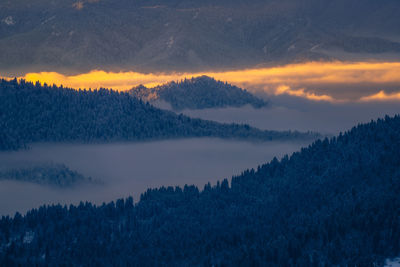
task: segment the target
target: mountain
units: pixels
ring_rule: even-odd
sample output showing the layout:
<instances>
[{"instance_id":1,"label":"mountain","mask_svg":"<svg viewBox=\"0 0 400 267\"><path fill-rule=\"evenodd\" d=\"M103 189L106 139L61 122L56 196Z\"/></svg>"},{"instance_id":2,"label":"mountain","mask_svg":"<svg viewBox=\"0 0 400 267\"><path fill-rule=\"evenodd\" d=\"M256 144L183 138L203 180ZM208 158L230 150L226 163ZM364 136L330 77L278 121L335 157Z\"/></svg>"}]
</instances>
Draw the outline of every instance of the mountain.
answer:
<instances>
[{"instance_id":1,"label":"mountain","mask_svg":"<svg viewBox=\"0 0 400 267\"><path fill-rule=\"evenodd\" d=\"M23 182L36 183L34 184L53 186L51 187L65 188L75 186L79 184L89 183L100 184L100 181L96 181L89 177L85 177L79 173L71 170L63 164L42 164L28 167L0 170L0 180L11 180L16 181Z\"/></svg>"},{"instance_id":2,"label":"mountain","mask_svg":"<svg viewBox=\"0 0 400 267\"><path fill-rule=\"evenodd\" d=\"M95 90L76 90L60 87L35 84L15 79L11 81L0 80L0 94L1 98L0 115L0 150L21 148L35 142L78 142L91 143L125 141L136 141L192 137L207 137L230 138L265 141L270 140L288 140L317 138L319 134L293 132L263 131L246 125L232 124L224 124L198 119L194 119L168 111L158 109L128 94L105 89Z\"/></svg>"},{"instance_id":3,"label":"mountain","mask_svg":"<svg viewBox=\"0 0 400 267\"><path fill-rule=\"evenodd\" d=\"M186 79L180 82L171 82L164 85L153 88L147 88L141 85L130 90L128 93L145 101L153 102L157 100L163 100L170 104L174 110L193 109L219 108L230 107L240 107L246 105L251 105L255 108L259 108L267 106L267 103L263 100L242 89L206 76L196 77L198 78Z\"/></svg>"},{"instance_id":4,"label":"mountain","mask_svg":"<svg viewBox=\"0 0 400 267\"><path fill-rule=\"evenodd\" d=\"M95 69L114 70L134 70L143 72L166 71L188 71L241 68L258 65L314 60L349 59L349 53L355 57L379 58L382 53L400 54L400 21L398 17L400 5L398 0L265 0L235 1L219 0L211 1L175 0L40 0L34 1L17 0L0 2L0 73L16 75L23 72L44 70L74 73Z\"/></svg>"},{"instance_id":5,"label":"mountain","mask_svg":"<svg viewBox=\"0 0 400 267\"><path fill-rule=\"evenodd\" d=\"M400 115L356 126L350 131L330 139L319 140L298 152L253 169L244 171L241 175L233 177L230 184L226 179L214 186L207 184L202 191L193 186L150 189L142 195L139 202L135 204L131 198L97 206L87 202L76 206L45 206L30 211L24 216L18 213L12 218L4 216L0 221L0 264L5 266L14 265L68 265L72 266L173 265L211 265L322 266L382 266L385 258L400 255Z\"/></svg>"}]
</instances>

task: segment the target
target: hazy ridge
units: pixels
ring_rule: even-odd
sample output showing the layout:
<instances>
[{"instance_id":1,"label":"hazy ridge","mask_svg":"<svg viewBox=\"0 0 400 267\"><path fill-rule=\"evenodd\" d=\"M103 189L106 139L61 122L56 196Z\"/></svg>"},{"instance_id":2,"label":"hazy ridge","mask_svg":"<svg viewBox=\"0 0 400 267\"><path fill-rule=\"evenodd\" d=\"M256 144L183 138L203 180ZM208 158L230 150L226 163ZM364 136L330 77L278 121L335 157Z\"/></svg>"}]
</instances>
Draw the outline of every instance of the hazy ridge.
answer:
<instances>
[{"instance_id":1,"label":"hazy ridge","mask_svg":"<svg viewBox=\"0 0 400 267\"><path fill-rule=\"evenodd\" d=\"M179 111L186 109L200 109L215 108L238 107L242 107L246 105L250 105L256 108L266 107L268 105L266 101L253 95L244 89L222 82L206 76L196 77L197 78L186 79L179 82L175 82L173 81L163 85L152 88L147 88L141 85L129 90L129 93L134 96L148 102L153 103L160 100L169 103L174 110Z\"/></svg>"},{"instance_id":2,"label":"hazy ridge","mask_svg":"<svg viewBox=\"0 0 400 267\"><path fill-rule=\"evenodd\" d=\"M63 164L59 164L49 163L43 164L38 165L28 166L22 166L18 168L7 168L0 171L0 181L12 181L25 182L54 187L61 188L65 188L82 185L82 184L87 183L100 184L100 180L94 180L90 177L85 177L79 173L70 169Z\"/></svg>"},{"instance_id":3,"label":"hazy ridge","mask_svg":"<svg viewBox=\"0 0 400 267\"><path fill-rule=\"evenodd\" d=\"M349 53L354 57L364 54L364 58L379 58L385 54L400 55L400 24L398 17L400 6L397 0L364 0L309 0L229 1L223 0L203 2L182 0L155 1L107 0L92 1L58 0L42 0L33 2L19 1L3 1L0 6L0 71L13 75L31 70L55 70L66 73L87 71L91 69L153 71L178 71L240 68L262 64L280 64L284 62L337 59L346 60L350 57L341 55L337 52Z\"/></svg>"}]
</instances>

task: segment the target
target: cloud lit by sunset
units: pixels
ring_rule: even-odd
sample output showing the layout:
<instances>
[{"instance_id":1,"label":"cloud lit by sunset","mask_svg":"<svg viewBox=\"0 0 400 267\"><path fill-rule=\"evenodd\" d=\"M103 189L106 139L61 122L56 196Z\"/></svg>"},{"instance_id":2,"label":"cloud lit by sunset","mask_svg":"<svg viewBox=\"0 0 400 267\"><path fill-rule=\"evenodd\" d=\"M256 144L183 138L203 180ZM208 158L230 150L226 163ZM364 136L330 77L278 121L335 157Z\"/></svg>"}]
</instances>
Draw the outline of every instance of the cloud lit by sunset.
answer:
<instances>
[{"instance_id":1,"label":"cloud lit by sunset","mask_svg":"<svg viewBox=\"0 0 400 267\"><path fill-rule=\"evenodd\" d=\"M400 92L396 93L388 94L387 93L383 91L379 91L378 93L368 96L363 97L359 100L363 102L382 101L400 101Z\"/></svg>"},{"instance_id":2,"label":"cloud lit by sunset","mask_svg":"<svg viewBox=\"0 0 400 267\"><path fill-rule=\"evenodd\" d=\"M330 96L326 95L318 95L314 93L306 92L303 88L295 90L290 88L289 86L282 85L277 88L274 92L275 95L287 95L294 96L316 101L324 101L335 102L335 99Z\"/></svg>"},{"instance_id":3,"label":"cloud lit by sunset","mask_svg":"<svg viewBox=\"0 0 400 267\"><path fill-rule=\"evenodd\" d=\"M135 72L125 72L115 73L96 70L83 74L68 76L52 72L30 73L21 78L34 82L39 81L43 83L61 85L74 88L97 88L102 87L120 90L126 90L141 84L150 87L156 86L167 82L205 75L242 87L253 92L262 91L274 95L289 95L316 101L340 102L345 101L371 101L378 100L382 101L395 100L399 101L400 81L400 62L388 62L384 63L370 62L345 63L341 62L310 62L308 63L296 64L267 68L260 68L219 72L179 73L156 73L146 74ZM385 93L379 91L390 87L392 91ZM353 87L361 88L356 91L351 89Z\"/></svg>"}]
</instances>

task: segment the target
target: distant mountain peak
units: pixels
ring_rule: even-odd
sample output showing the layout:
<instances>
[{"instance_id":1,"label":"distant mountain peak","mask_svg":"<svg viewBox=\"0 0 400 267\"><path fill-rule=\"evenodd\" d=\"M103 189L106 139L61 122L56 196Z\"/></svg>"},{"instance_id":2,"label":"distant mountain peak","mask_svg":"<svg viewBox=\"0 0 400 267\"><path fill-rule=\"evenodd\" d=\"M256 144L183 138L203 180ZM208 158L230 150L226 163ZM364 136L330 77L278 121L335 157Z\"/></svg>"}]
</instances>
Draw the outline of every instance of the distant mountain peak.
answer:
<instances>
[{"instance_id":1,"label":"distant mountain peak","mask_svg":"<svg viewBox=\"0 0 400 267\"><path fill-rule=\"evenodd\" d=\"M178 82L172 81L163 85L152 88L147 88L142 85L140 85L130 90L130 94L145 101L151 102L157 100L162 100L168 102L174 110L193 109L220 108L229 107L239 107L247 105L251 105L255 108L259 108L267 106L267 102L253 95L244 89L238 87L227 83L227 82L218 81L211 77L203 75L198 77L186 78Z\"/></svg>"}]
</instances>

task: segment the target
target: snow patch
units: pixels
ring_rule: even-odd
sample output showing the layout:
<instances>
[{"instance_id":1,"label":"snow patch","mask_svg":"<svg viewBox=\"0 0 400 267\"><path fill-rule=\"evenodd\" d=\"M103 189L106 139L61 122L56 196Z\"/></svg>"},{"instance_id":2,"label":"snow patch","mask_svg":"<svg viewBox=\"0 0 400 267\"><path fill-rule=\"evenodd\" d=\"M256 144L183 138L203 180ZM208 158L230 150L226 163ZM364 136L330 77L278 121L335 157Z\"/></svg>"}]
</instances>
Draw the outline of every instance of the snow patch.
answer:
<instances>
[{"instance_id":1,"label":"snow patch","mask_svg":"<svg viewBox=\"0 0 400 267\"><path fill-rule=\"evenodd\" d=\"M23 238L23 243L26 244L30 244L33 240L35 236L35 233L31 231L27 231L29 232L26 232L24 237Z\"/></svg>"},{"instance_id":2,"label":"snow patch","mask_svg":"<svg viewBox=\"0 0 400 267\"><path fill-rule=\"evenodd\" d=\"M264 54L267 54L268 52L268 47L269 46L265 45L262 50L263 50Z\"/></svg>"},{"instance_id":3,"label":"snow patch","mask_svg":"<svg viewBox=\"0 0 400 267\"><path fill-rule=\"evenodd\" d=\"M173 46L174 42L174 38L172 35L167 42L167 47L170 48Z\"/></svg>"},{"instance_id":4,"label":"snow patch","mask_svg":"<svg viewBox=\"0 0 400 267\"><path fill-rule=\"evenodd\" d=\"M318 45L314 45L310 50L312 53L314 51L322 45L320 44L316 44Z\"/></svg>"},{"instance_id":5,"label":"snow patch","mask_svg":"<svg viewBox=\"0 0 400 267\"><path fill-rule=\"evenodd\" d=\"M388 259L385 261L385 265L383 266L388 267L400 267L400 257L392 259Z\"/></svg>"},{"instance_id":6,"label":"snow patch","mask_svg":"<svg viewBox=\"0 0 400 267\"><path fill-rule=\"evenodd\" d=\"M12 16L8 16L2 20L2 22L9 26L15 25L15 21L13 17Z\"/></svg>"},{"instance_id":7,"label":"snow patch","mask_svg":"<svg viewBox=\"0 0 400 267\"><path fill-rule=\"evenodd\" d=\"M53 16L45 20L41 23L43 25L55 19L56 17L57 16Z\"/></svg>"},{"instance_id":8,"label":"snow patch","mask_svg":"<svg viewBox=\"0 0 400 267\"><path fill-rule=\"evenodd\" d=\"M286 50L290 51L295 49L297 47L295 46L297 45L293 44Z\"/></svg>"}]
</instances>

